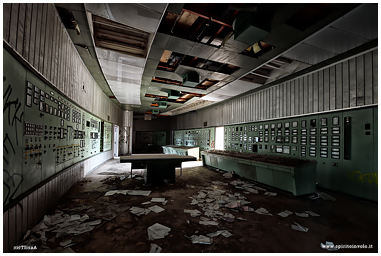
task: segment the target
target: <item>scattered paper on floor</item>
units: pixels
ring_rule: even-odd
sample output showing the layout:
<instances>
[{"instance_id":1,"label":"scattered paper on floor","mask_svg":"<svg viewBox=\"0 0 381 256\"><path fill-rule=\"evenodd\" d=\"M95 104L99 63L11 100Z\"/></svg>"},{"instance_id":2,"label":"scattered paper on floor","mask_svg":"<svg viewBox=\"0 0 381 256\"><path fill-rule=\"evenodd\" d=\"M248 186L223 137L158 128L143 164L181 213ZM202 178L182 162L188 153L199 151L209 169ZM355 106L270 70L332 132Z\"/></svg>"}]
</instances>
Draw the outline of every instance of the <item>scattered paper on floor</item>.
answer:
<instances>
[{"instance_id":1,"label":"scattered paper on floor","mask_svg":"<svg viewBox=\"0 0 381 256\"><path fill-rule=\"evenodd\" d=\"M136 216L140 216L144 214L145 215L147 215L151 210L138 207L133 206L133 207L130 208L130 212L133 214L138 215Z\"/></svg>"},{"instance_id":2,"label":"scattered paper on floor","mask_svg":"<svg viewBox=\"0 0 381 256\"><path fill-rule=\"evenodd\" d=\"M128 190L127 194L130 195L137 195L146 196L150 196L148 195L152 192L151 191L141 190Z\"/></svg>"},{"instance_id":3,"label":"scattered paper on floor","mask_svg":"<svg viewBox=\"0 0 381 256\"><path fill-rule=\"evenodd\" d=\"M150 253L160 253L162 249L161 247L156 244L151 244L151 248L149 252Z\"/></svg>"},{"instance_id":4,"label":"scattered paper on floor","mask_svg":"<svg viewBox=\"0 0 381 256\"><path fill-rule=\"evenodd\" d=\"M214 241L210 238L206 236L200 235L192 235L189 239L191 240L193 244L212 244L213 242Z\"/></svg>"},{"instance_id":5,"label":"scattered paper on floor","mask_svg":"<svg viewBox=\"0 0 381 256\"><path fill-rule=\"evenodd\" d=\"M152 197L151 202L156 203L160 203L161 201L161 203L167 200L164 198L153 198Z\"/></svg>"},{"instance_id":6,"label":"scattered paper on floor","mask_svg":"<svg viewBox=\"0 0 381 256\"><path fill-rule=\"evenodd\" d=\"M234 172L232 171L224 174L222 175L226 178L232 178L234 174Z\"/></svg>"},{"instance_id":7,"label":"scattered paper on floor","mask_svg":"<svg viewBox=\"0 0 381 256\"><path fill-rule=\"evenodd\" d=\"M149 209L154 212L157 213L159 213L165 210L165 209L159 206L155 205L148 208Z\"/></svg>"},{"instance_id":8,"label":"scattered paper on floor","mask_svg":"<svg viewBox=\"0 0 381 256\"><path fill-rule=\"evenodd\" d=\"M217 232L207 234L208 237L216 237L220 235L223 235L225 237L230 237L234 235L232 234L228 231L226 230L218 230L220 231L215 231Z\"/></svg>"},{"instance_id":9,"label":"scattered paper on floor","mask_svg":"<svg viewBox=\"0 0 381 256\"><path fill-rule=\"evenodd\" d=\"M306 213L299 213L295 212L295 216L296 215L300 217L308 217L308 214Z\"/></svg>"},{"instance_id":10,"label":"scattered paper on floor","mask_svg":"<svg viewBox=\"0 0 381 256\"><path fill-rule=\"evenodd\" d=\"M272 216L273 215L269 213L266 209L261 207L262 208L260 208L254 211L258 214L264 215L268 215Z\"/></svg>"},{"instance_id":11,"label":"scattered paper on floor","mask_svg":"<svg viewBox=\"0 0 381 256\"><path fill-rule=\"evenodd\" d=\"M191 217L196 217L201 215L201 212L195 209L194 210L190 210L184 209L184 213L190 213Z\"/></svg>"},{"instance_id":12,"label":"scattered paper on floor","mask_svg":"<svg viewBox=\"0 0 381 256\"><path fill-rule=\"evenodd\" d=\"M305 211L306 213L314 217L320 216L320 215L311 211Z\"/></svg>"},{"instance_id":13,"label":"scattered paper on floor","mask_svg":"<svg viewBox=\"0 0 381 256\"><path fill-rule=\"evenodd\" d=\"M292 229L304 232L308 232L309 228L304 227L296 222L293 222L297 225L292 225L291 227Z\"/></svg>"},{"instance_id":14,"label":"scattered paper on floor","mask_svg":"<svg viewBox=\"0 0 381 256\"><path fill-rule=\"evenodd\" d=\"M293 212L286 210L277 214L282 217L287 217L292 214L293 214Z\"/></svg>"},{"instance_id":15,"label":"scattered paper on floor","mask_svg":"<svg viewBox=\"0 0 381 256\"><path fill-rule=\"evenodd\" d=\"M271 196L276 196L277 194L278 193L270 192L265 192L264 195Z\"/></svg>"},{"instance_id":16,"label":"scattered paper on floor","mask_svg":"<svg viewBox=\"0 0 381 256\"><path fill-rule=\"evenodd\" d=\"M171 230L171 228L165 226L158 223L155 224L147 228L148 236L149 240L152 240L159 239L163 238L168 235Z\"/></svg>"},{"instance_id":17,"label":"scattered paper on floor","mask_svg":"<svg viewBox=\"0 0 381 256\"><path fill-rule=\"evenodd\" d=\"M213 221L199 221L199 224L206 225L213 225L217 226L219 224L217 222Z\"/></svg>"}]
</instances>

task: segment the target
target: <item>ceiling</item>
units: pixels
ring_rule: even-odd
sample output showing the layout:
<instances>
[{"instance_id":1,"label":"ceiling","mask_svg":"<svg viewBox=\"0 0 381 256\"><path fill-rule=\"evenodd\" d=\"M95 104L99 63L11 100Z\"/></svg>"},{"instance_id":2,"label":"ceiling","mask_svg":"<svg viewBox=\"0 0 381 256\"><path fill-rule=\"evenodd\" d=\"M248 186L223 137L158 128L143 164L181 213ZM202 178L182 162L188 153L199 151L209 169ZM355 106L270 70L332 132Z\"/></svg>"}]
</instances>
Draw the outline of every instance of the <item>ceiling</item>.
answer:
<instances>
[{"instance_id":1,"label":"ceiling","mask_svg":"<svg viewBox=\"0 0 381 256\"><path fill-rule=\"evenodd\" d=\"M239 95L260 87L331 58L378 38L377 21L378 17L377 4L288 4L248 4L211 3L203 4L190 3L120 4L62 4L56 4L57 10L86 66L105 93L113 101L124 109L133 110L135 116L148 114L156 117L186 113Z\"/></svg>"}]
</instances>

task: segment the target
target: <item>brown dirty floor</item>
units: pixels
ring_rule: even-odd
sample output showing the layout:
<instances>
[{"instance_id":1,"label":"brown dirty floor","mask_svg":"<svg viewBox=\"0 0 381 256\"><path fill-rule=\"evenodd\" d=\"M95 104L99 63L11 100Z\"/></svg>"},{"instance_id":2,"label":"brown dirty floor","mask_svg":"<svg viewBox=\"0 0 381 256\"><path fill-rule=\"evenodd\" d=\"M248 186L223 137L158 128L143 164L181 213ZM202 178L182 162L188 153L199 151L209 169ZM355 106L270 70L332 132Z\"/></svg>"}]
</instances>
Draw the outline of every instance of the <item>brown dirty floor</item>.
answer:
<instances>
[{"instance_id":1,"label":"brown dirty floor","mask_svg":"<svg viewBox=\"0 0 381 256\"><path fill-rule=\"evenodd\" d=\"M242 190L237 189L232 185L214 185L210 181L219 181L229 183L239 177L227 179L220 173L211 168L199 166L184 168L180 178L180 169L176 168L176 183L150 186L143 186L144 180L127 179L130 172L127 164L120 164L118 160L110 160L105 163L89 174L69 191L66 197L60 200L48 214L52 214L56 210L61 210L65 213L74 214L84 214L84 211L74 209L82 206L103 212L128 206L135 206L145 208L153 205L140 205L154 197L165 197L169 202L164 206L160 203L155 203L166 210L159 213L151 212L147 215L138 216L131 214L128 209L108 221L103 220L93 231L73 237L72 241L76 244L70 247L77 253L148 253L153 242L162 248L162 253L258 253L282 252L323 253L328 251L321 248L320 243L330 241L336 244L372 245L373 249L340 249L339 252L355 253L378 252L378 219L377 204L363 201L356 198L330 191L324 191L337 199L334 201L328 201L321 199L311 200L304 196L296 197L286 192L259 185L269 191L278 193L276 197L265 196L261 190L258 194L242 194ZM190 205L192 200L187 196L196 196L201 188L210 186L246 196L246 200L252 202L248 205L255 209L262 207L268 210L273 216L260 215L253 212L235 212L226 208L220 210L248 220L242 221L236 219L231 223L218 220L219 226L205 226L198 223L201 217L191 217L189 213L184 213L183 209L196 209L204 213L197 205ZM225 229L234 235L227 238L221 235L213 238L213 244L209 245L201 244L194 244L184 236L203 235ZM171 228L169 235L162 239L150 241L147 234L147 228L157 222ZM139 189L152 191L148 197L123 195L104 196L104 192L116 189ZM284 218L276 214L284 210L295 212L314 211L322 216L303 218L294 214ZM96 191L102 192L98 198L78 199L72 198L80 193ZM294 221L310 229L307 233L291 229ZM120 175L126 172L126 180L102 181L107 178L116 176L112 173ZM111 204L116 207L104 210L104 202ZM47 243L50 248L58 247L59 240L55 244ZM47 239L55 235L47 233ZM108 173L112 175L103 175Z\"/></svg>"}]
</instances>

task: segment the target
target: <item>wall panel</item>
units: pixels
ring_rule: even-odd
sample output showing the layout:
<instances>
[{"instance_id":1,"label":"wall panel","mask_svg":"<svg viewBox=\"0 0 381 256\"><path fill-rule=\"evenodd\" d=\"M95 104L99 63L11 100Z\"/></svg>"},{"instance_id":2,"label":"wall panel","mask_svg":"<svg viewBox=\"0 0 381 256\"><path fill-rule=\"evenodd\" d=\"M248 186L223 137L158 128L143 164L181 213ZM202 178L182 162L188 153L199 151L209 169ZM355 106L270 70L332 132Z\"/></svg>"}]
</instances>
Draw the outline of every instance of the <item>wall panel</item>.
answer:
<instances>
[{"instance_id":1,"label":"wall panel","mask_svg":"<svg viewBox=\"0 0 381 256\"><path fill-rule=\"evenodd\" d=\"M349 106L351 107L355 107L357 104L357 74L356 69L357 71L356 63L356 59L352 59L350 60L349 61Z\"/></svg>"},{"instance_id":2,"label":"wall panel","mask_svg":"<svg viewBox=\"0 0 381 256\"><path fill-rule=\"evenodd\" d=\"M364 56L362 55L356 58L356 70L357 74L356 78L356 89L357 87L356 104L358 106L363 106L365 102L365 93L364 74Z\"/></svg>"},{"instance_id":3,"label":"wall panel","mask_svg":"<svg viewBox=\"0 0 381 256\"><path fill-rule=\"evenodd\" d=\"M9 41L9 27L11 14L12 4L10 3L3 3L3 38L5 41Z\"/></svg>"},{"instance_id":4,"label":"wall panel","mask_svg":"<svg viewBox=\"0 0 381 256\"><path fill-rule=\"evenodd\" d=\"M335 78L334 76L335 82L335 102L334 100L335 105L334 105L333 109L341 109L343 106L343 89L342 70L342 63L338 63L340 64L335 65Z\"/></svg>"},{"instance_id":5,"label":"wall panel","mask_svg":"<svg viewBox=\"0 0 381 256\"><path fill-rule=\"evenodd\" d=\"M378 104L378 49L372 52L373 66L372 72L373 76L373 104Z\"/></svg>"},{"instance_id":6,"label":"wall panel","mask_svg":"<svg viewBox=\"0 0 381 256\"><path fill-rule=\"evenodd\" d=\"M336 70L335 66L331 66L329 69L329 109L331 110L336 109Z\"/></svg>"},{"instance_id":7,"label":"wall panel","mask_svg":"<svg viewBox=\"0 0 381 256\"><path fill-rule=\"evenodd\" d=\"M17 3L12 3L11 10L11 14L9 28L9 43L15 50L17 46L17 38L18 32L17 34L18 28L18 21L19 5L21 4Z\"/></svg>"},{"instance_id":8,"label":"wall panel","mask_svg":"<svg viewBox=\"0 0 381 256\"><path fill-rule=\"evenodd\" d=\"M26 4L27 3L20 3L19 6L18 18L17 31L17 37L16 50L20 53L22 54L23 52L24 40L24 32L25 26L24 28L25 22Z\"/></svg>"},{"instance_id":9,"label":"wall panel","mask_svg":"<svg viewBox=\"0 0 381 256\"><path fill-rule=\"evenodd\" d=\"M30 41L31 23L32 7L32 3L27 3L26 6L25 17L24 24L25 28L23 32L24 32L23 40L23 51L22 55L28 62L29 60L29 49Z\"/></svg>"},{"instance_id":10,"label":"wall panel","mask_svg":"<svg viewBox=\"0 0 381 256\"><path fill-rule=\"evenodd\" d=\"M378 62L377 50L373 50L365 54L341 61L332 65L307 74L302 77L298 77L259 91L234 99L225 101L207 108L192 113L188 113L176 116L177 122L177 129L187 129L203 126L196 117L197 116L209 118L208 126L212 126L233 124L292 116L302 114L309 114L332 110L342 109L373 104L377 104L378 100L377 93L378 89L377 72ZM357 66L362 66L361 70L357 73ZM218 114L220 110L222 113Z\"/></svg>"}]
</instances>

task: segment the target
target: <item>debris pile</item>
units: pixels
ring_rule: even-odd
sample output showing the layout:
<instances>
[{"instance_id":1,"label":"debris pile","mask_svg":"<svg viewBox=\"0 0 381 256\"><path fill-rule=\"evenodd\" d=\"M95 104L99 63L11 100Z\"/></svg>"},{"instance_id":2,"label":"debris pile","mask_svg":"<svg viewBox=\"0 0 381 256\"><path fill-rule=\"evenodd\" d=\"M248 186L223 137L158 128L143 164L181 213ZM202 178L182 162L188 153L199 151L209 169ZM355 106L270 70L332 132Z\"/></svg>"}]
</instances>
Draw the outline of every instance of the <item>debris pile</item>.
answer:
<instances>
[{"instance_id":1,"label":"debris pile","mask_svg":"<svg viewBox=\"0 0 381 256\"><path fill-rule=\"evenodd\" d=\"M82 215L76 214L73 215L65 214L61 211L56 211L56 213L52 215L45 215L42 221L35 226L30 230L27 231L21 244L30 246L34 245L38 245L38 251L33 252L60 252L64 249L69 247L75 244L68 236L77 235L92 231L96 225L99 225L102 221L99 219L88 221L90 217L86 214ZM57 239L61 239L63 240L59 243L62 248L55 248L54 251L47 245L47 242L54 243ZM52 238L47 240L46 236L46 232L52 232L57 234ZM70 248L69 250L65 250L65 252L73 252Z\"/></svg>"},{"instance_id":2,"label":"debris pile","mask_svg":"<svg viewBox=\"0 0 381 256\"><path fill-rule=\"evenodd\" d=\"M110 196L115 194L119 194L135 196L139 195L144 196L150 196L148 195L152 192L151 191L141 190L111 190L107 192L106 192L105 196Z\"/></svg>"}]
</instances>

